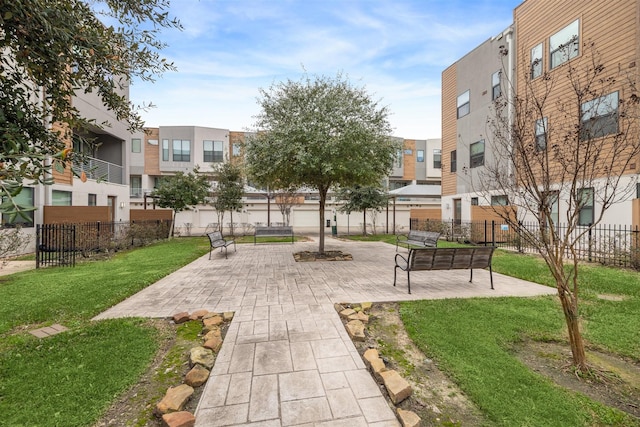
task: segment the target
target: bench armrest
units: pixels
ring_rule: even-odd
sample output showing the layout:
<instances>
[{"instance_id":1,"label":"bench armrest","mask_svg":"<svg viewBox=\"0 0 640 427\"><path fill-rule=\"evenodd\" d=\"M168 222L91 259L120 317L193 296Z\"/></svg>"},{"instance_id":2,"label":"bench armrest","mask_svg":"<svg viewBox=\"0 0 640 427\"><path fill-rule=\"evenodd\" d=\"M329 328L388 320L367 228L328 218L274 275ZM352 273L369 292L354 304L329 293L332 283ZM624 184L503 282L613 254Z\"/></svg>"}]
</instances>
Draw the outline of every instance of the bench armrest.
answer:
<instances>
[{"instance_id":1,"label":"bench armrest","mask_svg":"<svg viewBox=\"0 0 640 427\"><path fill-rule=\"evenodd\" d=\"M404 234L398 234L400 235L396 235L397 241L404 240L408 240L408 235Z\"/></svg>"},{"instance_id":2,"label":"bench armrest","mask_svg":"<svg viewBox=\"0 0 640 427\"><path fill-rule=\"evenodd\" d=\"M409 264L409 262L407 258L400 254L396 254L394 259L395 261L396 266L402 268L400 269L405 270L408 268ZM398 263L398 258L400 258L404 264L404 266Z\"/></svg>"}]
</instances>

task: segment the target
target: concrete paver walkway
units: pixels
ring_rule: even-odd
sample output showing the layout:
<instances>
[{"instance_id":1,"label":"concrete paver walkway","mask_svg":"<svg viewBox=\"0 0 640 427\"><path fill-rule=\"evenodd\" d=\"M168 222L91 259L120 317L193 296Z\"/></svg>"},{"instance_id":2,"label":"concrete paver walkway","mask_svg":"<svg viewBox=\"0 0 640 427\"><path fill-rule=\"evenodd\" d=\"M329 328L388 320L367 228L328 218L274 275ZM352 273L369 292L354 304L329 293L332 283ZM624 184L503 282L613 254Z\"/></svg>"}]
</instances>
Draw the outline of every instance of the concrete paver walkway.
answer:
<instances>
[{"instance_id":1,"label":"concrete paver walkway","mask_svg":"<svg viewBox=\"0 0 640 427\"><path fill-rule=\"evenodd\" d=\"M387 244L343 241L328 238L324 249L351 252L354 261L314 262L295 262L292 253L303 250L317 250L317 242L286 244L242 245L226 259L217 251L210 260L204 256L101 314L96 319L131 316L168 317L178 312L205 309L214 312L235 311L234 316L196 412L196 426L289 426L304 425L327 426L399 426L395 414L364 365L333 306L337 302L375 302L466 297L531 296L556 293L554 289L494 273L494 290L490 289L488 271L474 271L474 283L469 283L469 270L412 272L412 295L407 294L405 273L399 274L397 287L392 287L395 247Z\"/></svg>"}]
</instances>

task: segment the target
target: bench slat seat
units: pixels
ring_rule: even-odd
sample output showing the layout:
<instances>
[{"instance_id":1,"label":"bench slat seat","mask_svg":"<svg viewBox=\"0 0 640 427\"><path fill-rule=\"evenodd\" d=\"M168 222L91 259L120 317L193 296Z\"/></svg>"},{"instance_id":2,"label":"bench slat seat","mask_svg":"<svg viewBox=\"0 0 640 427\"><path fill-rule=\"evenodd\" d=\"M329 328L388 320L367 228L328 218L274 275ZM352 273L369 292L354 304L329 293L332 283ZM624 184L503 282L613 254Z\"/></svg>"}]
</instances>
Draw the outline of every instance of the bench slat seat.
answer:
<instances>
[{"instance_id":1,"label":"bench slat seat","mask_svg":"<svg viewBox=\"0 0 640 427\"><path fill-rule=\"evenodd\" d=\"M256 226L254 233L254 245L257 244L257 237L291 237L291 243L294 243L294 235L292 226Z\"/></svg>"},{"instance_id":2,"label":"bench slat seat","mask_svg":"<svg viewBox=\"0 0 640 427\"><path fill-rule=\"evenodd\" d=\"M236 243L234 239L225 239L222 235L222 233L218 231L219 232L213 232L207 233L210 242L210 246L209 259L211 259L211 254L212 250L217 248L224 249L225 253L225 258L228 258L228 248L232 243L234 247L234 251L236 251Z\"/></svg>"},{"instance_id":3,"label":"bench slat seat","mask_svg":"<svg viewBox=\"0 0 640 427\"><path fill-rule=\"evenodd\" d=\"M396 236L396 253L400 244L405 245L409 250L411 246L426 247L436 247L438 240L440 237L441 233L437 232L416 230L411 230L406 234L401 234Z\"/></svg>"},{"instance_id":4,"label":"bench slat seat","mask_svg":"<svg viewBox=\"0 0 640 427\"><path fill-rule=\"evenodd\" d=\"M411 294L410 285L410 271L417 271L467 269L471 270L470 283L473 279L473 269L480 268L489 268L490 276L491 289L494 289L491 264L492 260L492 256L496 248L493 246L465 248L411 248L406 258L400 254L396 254L395 258L394 277L394 286L396 286L398 268L407 272L408 286L408 293Z\"/></svg>"}]
</instances>

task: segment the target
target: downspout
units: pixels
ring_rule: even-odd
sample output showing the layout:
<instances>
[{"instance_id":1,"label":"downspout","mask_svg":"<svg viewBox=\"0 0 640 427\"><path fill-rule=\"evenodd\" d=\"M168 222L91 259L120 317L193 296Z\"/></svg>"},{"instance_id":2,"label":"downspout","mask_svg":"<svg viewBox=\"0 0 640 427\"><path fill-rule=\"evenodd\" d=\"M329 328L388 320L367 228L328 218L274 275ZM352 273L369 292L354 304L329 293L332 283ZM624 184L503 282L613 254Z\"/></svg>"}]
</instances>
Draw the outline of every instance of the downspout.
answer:
<instances>
[{"instance_id":1,"label":"downspout","mask_svg":"<svg viewBox=\"0 0 640 427\"><path fill-rule=\"evenodd\" d=\"M517 82L514 78L514 63L515 51L514 30L514 26L511 26L507 31L506 38L508 51L507 58L507 65L508 81L512 83L507 93L507 112L509 128L509 136L511 141L511 135L514 122L514 108L513 104L514 98L514 93L517 89ZM511 176L513 172L513 166L511 162L507 162L508 168L508 176ZM509 143L509 149L513 146ZM509 155L511 159L511 151Z\"/></svg>"}]
</instances>

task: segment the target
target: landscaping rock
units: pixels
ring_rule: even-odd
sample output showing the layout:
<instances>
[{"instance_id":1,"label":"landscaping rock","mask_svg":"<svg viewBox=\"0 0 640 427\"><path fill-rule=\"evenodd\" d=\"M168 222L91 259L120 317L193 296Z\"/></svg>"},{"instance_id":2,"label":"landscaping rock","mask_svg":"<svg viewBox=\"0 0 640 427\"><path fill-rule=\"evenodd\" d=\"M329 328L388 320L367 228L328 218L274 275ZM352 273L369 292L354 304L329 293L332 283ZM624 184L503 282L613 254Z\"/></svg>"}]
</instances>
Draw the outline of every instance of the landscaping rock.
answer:
<instances>
[{"instance_id":1,"label":"landscaping rock","mask_svg":"<svg viewBox=\"0 0 640 427\"><path fill-rule=\"evenodd\" d=\"M339 314L342 318L346 319L350 316L356 313L355 310L351 309L350 307L339 312Z\"/></svg>"},{"instance_id":2,"label":"landscaping rock","mask_svg":"<svg viewBox=\"0 0 640 427\"><path fill-rule=\"evenodd\" d=\"M365 341L365 326L361 321L357 320L351 320L346 324L346 328L349 335L352 340L357 341Z\"/></svg>"},{"instance_id":3,"label":"landscaping rock","mask_svg":"<svg viewBox=\"0 0 640 427\"><path fill-rule=\"evenodd\" d=\"M403 427L420 427L421 423L421 419L418 415L411 411L405 410L398 408L397 410L397 414Z\"/></svg>"},{"instance_id":4,"label":"landscaping rock","mask_svg":"<svg viewBox=\"0 0 640 427\"><path fill-rule=\"evenodd\" d=\"M194 389L190 386L186 384L182 384L176 387L170 387L161 401L155 406L159 414L164 414L181 411L194 392Z\"/></svg>"},{"instance_id":5,"label":"landscaping rock","mask_svg":"<svg viewBox=\"0 0 640 427\"><path fill-rule=\"evenodd\" d=\"M387 369L383 359L379 358L372 360L370 367L377 381L383 381L383 379L381 375L381 373L387 371Z\"/></svg>"},{"instance_id":6,"label":"landscaping rock","mask_svg":"<svg viewBox=\"0 0 640 427\"><path fill-rule=\"evenodd\" d=\"M390 398L394 404L398 404L407 398L412 395L412 388L408 382L398 374L398 372L394 370L388 370L380 373Z\"/></svg>"},{"instance_id":7,"label":"landscaping rock","mask_svg":"<svg viewBox=\"0 0 640 427\"><path fill-rule=\"evenodd\" d=\"M232 320L234 316L234 312L224 312L222 317L225 322L228 322Z\"/></svg>"},{"instance_id":8,"label":"landscaping rock","mask_svg":"<svg viewBox=\"0 0 640 427\"><path fill-rule=\"evenodd\" d=\"M193 312L190 317L191 317L192 320L199 320L209 313L209 311L205 309L201 309Z\"/></svg>"},{"instance_id":9,"label":"landscaping rock","mask_svg":"<svg viewBox=\"0 0 640 427\"><path fill-rule=\"evenodd\" d=\"M204 342L203 347L204 347L211 350L215 353L217 353L221 347L223 341L222 341L221 337L217 336L213 336L213 337L209 339Z\"/></svg>"},{"instance_id":10,"label":"landscaping rock","mask_svg":"<svg viewBox=\"0 0 640 427\"><path fill-rule=\"evenodd\" d=\"M195 347L190 350L190 366L194 367L193 366L197 364L201 365L209 370L212 370L215 360L213 351L204 347L200 346L201 347Z\"/></svg>"},{"instance_id":11,"label":"landscaping rock","mask_svg":"<svg viewBox=\"0 0 640 427\"><path fill-rule=\"evenodd\" d=\"M189 412L183 411L179 411L181 412L176 412L165 414L162 417L165 426L170 427L194 427L196 419L194 415Z\"/></svg>"},{"instance_id":12,"label":"landscaping rock","mask_svg":"<svg viewBox=\"0 0 640 427\"><path fill-rule=\"evenodd\" d=\"M212 329L207 331L204 336L202 340L207 341L214 338L215 337L221 338L221 331L219 327L212 327Z\"/></svg>"},{"instance_id":13,"label":"landscaping rock","mask_svg":"<svg viewBox=\"0 0 640 427\"><path fill-rule=\"evenodd\" d=\"M179 324L184 323L190 320L190 317L188 312L179 312L181 313L177 313L172 316L172 321L173 319L174 323Z\"/></svg>"},{"instance_id":14,"label":"landscaping rock","mask_svg":"<svg viewBox=\"0 0 640 427\"><path fill-rule=\"evenodd\" d=\"M362 302L361 305L362 311L367 312L372 308L372 303L370 302Z\"/></svg>"},{"instance_id":15,"label":"landscaping rock","mask_svg":"<svg viewBox=\"0 0 640 427\"><path fill-rule=\"evenodd\" d=\"M218 326L222 324L224 322L222 317L218 314L215 315L210 317L206 317L206 315L203 319L203 325L206 327L214 326Z\"/></svg>"},{"instance_id":16,"label":"landscaping rock","mask_svg":"<svg viewBox=\"0 0 640 427\"><path fill-rule=\"evenodd\" d=\"M195 388L200 386L204 384L208 379L210 374L209 370L201 365L197 364L186 374L184 382L188 385Z\"/></svg>"},{"instance_id":17,"label":"landscaping rock","mask_svg":"<svg viewBox=\"0 0 640 427\"><path fill-rule=\"evenodd\" d=\"M369 316L364 313L365 312L360 311L352 315L348 316L348 320L359 320L365 324L367 324L369 320Z\"/></svg>"},{"instance_id":18,"label":"landscaping rock","mask_svg":"<svg viewBox=\"0 0 640 427\"><path fill-rule=\"evenodd\" d=\"M367 366L371 366L371 361L380 358L378 350L374 348L369 348L371 349L368 349L364 352L363 357Z\"/></svg>"}]
</instances>

